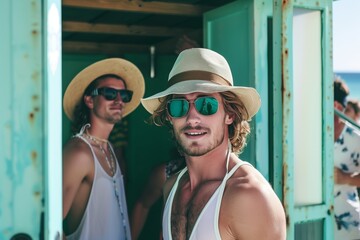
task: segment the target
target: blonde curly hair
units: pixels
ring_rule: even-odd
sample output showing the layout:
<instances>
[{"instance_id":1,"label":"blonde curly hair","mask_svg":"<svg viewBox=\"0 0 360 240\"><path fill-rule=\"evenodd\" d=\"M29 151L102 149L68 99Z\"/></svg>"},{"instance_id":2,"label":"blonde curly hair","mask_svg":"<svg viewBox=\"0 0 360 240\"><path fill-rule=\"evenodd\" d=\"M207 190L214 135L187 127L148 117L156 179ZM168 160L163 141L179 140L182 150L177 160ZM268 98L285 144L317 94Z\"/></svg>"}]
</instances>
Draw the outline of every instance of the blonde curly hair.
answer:
<instances>
[{"instance_id":1,"label":"blonde curly hair","mask_svg":"<svg viewBox=\"0 0 360 240\"><path fill-rule=\"evenodd\" d=\"M250 131L250 127L249 122L244 119L248 119L248 113L244 105L241 100L233 93L229 91L225 92L220 92L224 106L225 112L233 117L233 123L228 126L229 134L229 138L232 148L232 152L237 154L241 153L246 145L246 139ZM149 121L157 126L166 126L170 128L170 133L174 136L173 128L168 119L166 108L167 102L172 99L172 95L169 95L160 99L160 104L158 108L154 112L150 118Z\"/></svg>"}]
</instances>

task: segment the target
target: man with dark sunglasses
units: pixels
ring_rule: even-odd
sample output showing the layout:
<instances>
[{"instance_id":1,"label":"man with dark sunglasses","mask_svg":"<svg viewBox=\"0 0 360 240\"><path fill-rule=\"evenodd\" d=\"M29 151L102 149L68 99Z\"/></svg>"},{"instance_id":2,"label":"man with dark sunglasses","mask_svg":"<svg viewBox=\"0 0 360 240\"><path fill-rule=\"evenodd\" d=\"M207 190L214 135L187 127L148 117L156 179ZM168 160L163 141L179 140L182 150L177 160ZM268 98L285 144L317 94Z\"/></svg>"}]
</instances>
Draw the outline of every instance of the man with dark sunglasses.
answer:
<instances>
[{"instance_id":1,"label":"man with dark sunglasses","mask_svg":"<svg viewBox=\"0 0 360 240\"><path fill-rule=\"evenodd\" d=\"M127 207L124 188L123 175L112 145L107 139L115 124L121 121L123 117L129 114L137 108L144 93L144 79L138 68L129 61L118 58L112 58L97 62L89 66L76 75L67 88L63 98L64 111L73 124L73 128L79 133L69 140L64 149L63 156L63 229L66 239L106 239L110 240L115 239L131 239Z\"/></svg>"},{"instance_id":2,"label":"man with dark sunglasses","mask_svg":"<svg viewBox=\"0 0 360 240\"><path fill-rule=\"evenodd\" d=\"M282 240L286 239L286 224L283 206L268 182L257 170L248 163L241 160L237 156L243 149L246 143L246 138L250 131L249 122L261 106L260 96L254 88L234 86L230 68L225 58L212 50L201 48L191 48L180 53L169 75L168 88L162 92L141 100L142 104L152 115L151 119L157 125L161 126L166 125L171 129L179 150L185 158L187 167L172 177L165 183L164 192L165 205L163 215L163 240L178 239L215 239Z\"/></svg>"}]
</instances>

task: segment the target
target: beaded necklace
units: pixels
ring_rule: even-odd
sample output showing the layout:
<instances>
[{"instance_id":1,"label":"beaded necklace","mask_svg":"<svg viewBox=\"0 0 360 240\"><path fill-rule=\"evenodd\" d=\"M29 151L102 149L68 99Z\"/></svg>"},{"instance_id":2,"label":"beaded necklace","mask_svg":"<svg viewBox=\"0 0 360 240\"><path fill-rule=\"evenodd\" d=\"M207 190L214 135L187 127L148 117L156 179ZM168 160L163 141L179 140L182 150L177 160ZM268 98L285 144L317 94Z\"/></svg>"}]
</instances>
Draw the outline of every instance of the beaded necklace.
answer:
<instances>
[{"instance_id":1,"label":"beaded necklace","mask_svg":"<svg viewBox=\"0 0 360 240\"><path fill-rule=\"evenodd\" d=\"M113 152L110 146L110 144L108 140L99 138L94 136L90 135L86 129L86 131L85 136L90 140L94 142L100 149L104 156L110 170L114 189L114 193L118 203L120 210L125 236L125 240L127 240L127 227L125 217L124 210L121 203L120 202L120 196L118 188L116 187L115 168L115 161L113 156ZM109 153L110 157L110 161L105 151L100 142L106 143L107 145L107 149Z\"/></svg>"},{"instance_id":2,"label":"beaded necklace","mask_svg":"<svg viewBox=\"0 0 360 240\"><path fill-rule=\"evenodd\" d=\"M99 148L105 157L106 162L110 170L112 178L115 174L115 161L112 153L110 149L108 140L104 139L98 138L89 134L87 130L85 134L87 138L95 143ZM107 152L108 150L110 157L110 161L108 157L108 156L105 151L105 150L100 142L106 143L107 147Z\"/></svg>"}]
</instances>

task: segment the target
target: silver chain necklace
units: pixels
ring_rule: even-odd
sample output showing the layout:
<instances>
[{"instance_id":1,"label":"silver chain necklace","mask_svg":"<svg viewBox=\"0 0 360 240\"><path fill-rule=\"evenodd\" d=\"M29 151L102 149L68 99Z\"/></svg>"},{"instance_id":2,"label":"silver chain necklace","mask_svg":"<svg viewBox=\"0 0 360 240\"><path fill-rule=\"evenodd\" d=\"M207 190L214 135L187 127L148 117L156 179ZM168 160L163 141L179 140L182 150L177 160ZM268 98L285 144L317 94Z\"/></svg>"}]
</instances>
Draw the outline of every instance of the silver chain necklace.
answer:
<instances>
[{"instance_id":1,"label":"silver chain necklace","mask_svg":"<svg viewBox=\"0 0 360 240\"><path fill-rule=\"evenodd\" d=\"M118 188L116 187L115 168L115 160L113 156L113 152L111 149L110 144L108 140L98 138L89 134L87 130L85 134L88 139L92 141L98 146L100 150L104 155L109 168L111 173L112 182L113 182L114 193L118 203L120 210L123 225L125 233L125 240L127 240L127 225L126 223L124 211L121 203L120 202L120 196ZM105 151L100 142L106 142L108 151L110 156L110 161Z\"/></svg>"}]
</instances>

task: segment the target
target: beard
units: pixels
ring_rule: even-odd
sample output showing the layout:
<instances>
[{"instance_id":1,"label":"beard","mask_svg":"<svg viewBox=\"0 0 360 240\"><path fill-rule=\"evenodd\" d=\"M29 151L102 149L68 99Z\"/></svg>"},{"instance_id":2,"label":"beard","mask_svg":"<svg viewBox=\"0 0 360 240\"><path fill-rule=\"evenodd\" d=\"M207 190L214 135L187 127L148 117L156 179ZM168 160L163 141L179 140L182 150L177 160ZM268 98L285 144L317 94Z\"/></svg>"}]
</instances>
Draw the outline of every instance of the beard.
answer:
<instances>
[{"instance_id":1,"label":"beard","mask_svg":"<svg viewBox=\"0 0 360 240\"><path fill-rule=\"evenodd\" d=\"M101 119L102 119L109 123L114 124L121 122L121 121L123 117L123 110L117 112L113 112L104 108L100 109L99 107L95 107L93 110L94 115L98 118Z\"/></svg>"},{"instance_id":2,"label":"beard","mask_svg":"<svg viewBox=\"0 0 360 240\"><path fill-rule=\"evenodd\" d=\"M194 156L192 157L202 156L211 151L223 143L224 139L224 131L221 132L221 133L215 136L216 138L211 140L211 142L205 146L201 146L197 141L191 141L190 146L187 142L191 140L182 140L179 133L175 133L175 137L177 146L179 150L183 153L188 156Z\"/></svg>"},{"instance_id":3,"label":"beard","mask_svg":"<svg viewBox=\"0 0 360 240\"><path fill-rule=\"evenodd\" d=\"M117 115L113 116L115 115L111 115L106 117L105 116L106 121L110 123L115 124L121 122L122 118L122 115Z\"/></svg>"}]
</instances>

